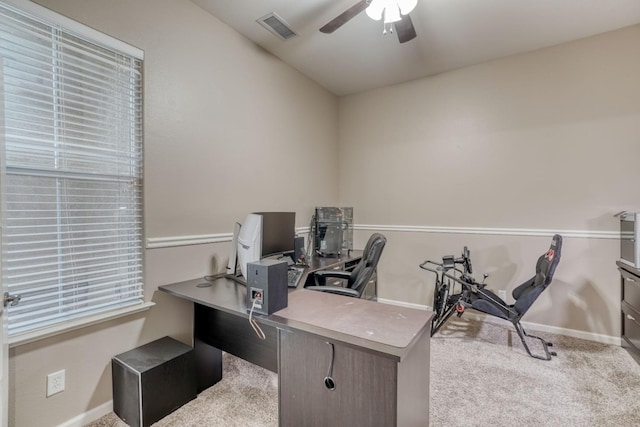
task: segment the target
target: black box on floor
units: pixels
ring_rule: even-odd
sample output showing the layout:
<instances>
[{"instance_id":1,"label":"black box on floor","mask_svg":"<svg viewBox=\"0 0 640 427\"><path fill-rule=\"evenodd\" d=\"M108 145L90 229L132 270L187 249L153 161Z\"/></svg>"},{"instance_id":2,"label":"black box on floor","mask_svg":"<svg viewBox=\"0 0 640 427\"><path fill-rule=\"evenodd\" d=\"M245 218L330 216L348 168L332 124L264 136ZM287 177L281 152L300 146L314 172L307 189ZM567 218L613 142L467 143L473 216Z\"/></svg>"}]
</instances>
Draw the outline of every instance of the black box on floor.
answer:
<instances>
[{"instance_id":1,"label":"black box on floor","mask_svg":"<svg viewBox=\"0 0 640 427\"><path fill-rule=\"evenodd\" d=\"M113 406L115 414L131 427L147 427L159 420L196 397L195 356L192 348L169 337L165 337L113 357L112 362Z\"/></svg>"}]
</instances>

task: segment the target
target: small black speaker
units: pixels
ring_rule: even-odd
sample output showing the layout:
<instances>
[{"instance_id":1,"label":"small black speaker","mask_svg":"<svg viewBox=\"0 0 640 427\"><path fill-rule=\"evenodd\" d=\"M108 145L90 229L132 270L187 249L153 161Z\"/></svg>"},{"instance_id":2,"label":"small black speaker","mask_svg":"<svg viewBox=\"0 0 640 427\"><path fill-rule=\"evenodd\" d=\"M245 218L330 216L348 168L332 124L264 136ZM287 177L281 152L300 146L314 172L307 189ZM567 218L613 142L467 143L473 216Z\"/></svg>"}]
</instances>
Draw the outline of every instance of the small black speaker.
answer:
<instances>
[{"instance_id":1,"label":"small black speaker","mask_svg":"<svg viewBox=\"0 0 640 427\"><path fill-rule=\"evenodd\" d=\"M304 247L304 237L300 236L294 238L294 262L297 264L307 264L308 260L305 258L306 254L304 252L305 248Z\"/></svg>"},{"instance_id":2,"label":"small black speaker","mask_svg":"<svg viewBox=\"0 0 640 427\"><path fill-rule=\"evenodd\" d=\"M268 315L288 306L288 282L287 275L288 265L286 261L280 261L272 259L264 259L257 262L247 264L247 271L246 284L247 294L246 299L247 307L247 311L253 310L254 312Z\"/></svg>"}]
</instances>

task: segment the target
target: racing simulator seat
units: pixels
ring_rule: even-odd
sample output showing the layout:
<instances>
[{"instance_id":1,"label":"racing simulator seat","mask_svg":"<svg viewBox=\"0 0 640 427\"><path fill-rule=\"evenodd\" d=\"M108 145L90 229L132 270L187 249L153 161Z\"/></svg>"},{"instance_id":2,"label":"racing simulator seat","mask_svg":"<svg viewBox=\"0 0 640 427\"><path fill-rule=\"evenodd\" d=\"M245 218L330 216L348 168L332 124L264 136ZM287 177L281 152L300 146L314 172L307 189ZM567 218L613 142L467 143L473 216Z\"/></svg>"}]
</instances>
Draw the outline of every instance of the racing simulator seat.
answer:
<instances>
[{"instance_id":1,"label":"racing simulator seat","mask_svg":"<svg viewBox=\"0 0 640 427\"><path fill-rule=\"evenodd\" d=\"M555 234L552 239L549 249L542 255L538 259L534 276L517 287L511 293L516 302L510 305L489 289L485 289L486 284L476 282L471 275L472 269L468 251L465 246L462 256L458 259L451 256L443 257L443 263L437 263L430 261L425 261L420 267L436 274L436 288L434 292L434 310L435 314L432 322L431 335L438 331L455 311L459 318L467 307L469 308L510 321L516 330L529 356L544 360L549 360L557 354L548 350L553 345L538 336L527 334L520 322L522 318L540 295L551 283L557 266L561 258L562 236ZM544 356L533 354L529 348L526 338L537 339L543 344ZM460 292L454 293L455 285L460 285ZM456 264L462 264L463 270L457 269ZM434 269L429 264L437 266Z\"/></svg>"}]
</instances>

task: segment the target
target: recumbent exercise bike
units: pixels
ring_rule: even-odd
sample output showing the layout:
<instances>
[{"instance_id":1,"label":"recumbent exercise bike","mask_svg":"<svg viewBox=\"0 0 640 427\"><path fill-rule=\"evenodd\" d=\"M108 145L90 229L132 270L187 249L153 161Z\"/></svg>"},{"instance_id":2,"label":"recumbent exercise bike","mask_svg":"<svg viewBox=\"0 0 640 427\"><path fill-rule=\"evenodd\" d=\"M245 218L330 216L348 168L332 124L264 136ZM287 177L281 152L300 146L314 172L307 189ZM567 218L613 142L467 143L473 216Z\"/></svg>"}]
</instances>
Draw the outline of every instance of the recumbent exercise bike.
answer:
<instances>
[{"instance_id":1,"label":"recumbent exercise bike","mask_svg":"<svg viewBox=\"0 0 640 427\"><path fill-rule=\"evenodd\" d=\"M472 266L469 251L465 245L461 257L444 256L441 263L426 260L419 267L435 274L435 284L433 305L434 316L431 324L431 337L435 334L447 321L454 313L459 317L469 308L510 321L518 334L529 356L544 360L550 360L557 353L548 350L553 344L537 336L528 334L521 325L520 320L538 297L550 284L561 256L562 236L555 234L552 239L550 247L537 261L535 275L514 289L511 293L516 302L510 305L486 287L485 281L488 275L484 275L482 282L477 282L472 276ZM525 337L539 340L543 344L544 356L531 353Z\"/></svg>"}]
</instances>

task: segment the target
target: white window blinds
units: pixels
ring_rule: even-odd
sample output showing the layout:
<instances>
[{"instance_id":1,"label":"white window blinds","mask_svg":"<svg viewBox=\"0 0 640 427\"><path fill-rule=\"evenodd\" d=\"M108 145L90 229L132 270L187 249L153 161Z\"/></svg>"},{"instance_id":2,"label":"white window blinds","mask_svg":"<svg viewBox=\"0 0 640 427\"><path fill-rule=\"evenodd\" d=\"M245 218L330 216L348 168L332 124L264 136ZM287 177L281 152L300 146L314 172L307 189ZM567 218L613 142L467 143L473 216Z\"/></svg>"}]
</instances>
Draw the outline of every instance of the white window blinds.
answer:
<instances>
[{"instance_id":1,"label":"white window blinds","mask_svg":"<svg viewBox=\"0 0 640 427\"><path fill-rule=\"evenodd\" d=\"M10 294L22 296L19 304L8 308L8 333L14 334L141 302L143 297L142 136L142 59L108 46L102 34L99 42L89 40L86 35L67 29L51 21L0 2L0 55L2 59L3 117L4 146L2 267L4 284Z\"/></svg>"}]
</instances>

